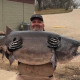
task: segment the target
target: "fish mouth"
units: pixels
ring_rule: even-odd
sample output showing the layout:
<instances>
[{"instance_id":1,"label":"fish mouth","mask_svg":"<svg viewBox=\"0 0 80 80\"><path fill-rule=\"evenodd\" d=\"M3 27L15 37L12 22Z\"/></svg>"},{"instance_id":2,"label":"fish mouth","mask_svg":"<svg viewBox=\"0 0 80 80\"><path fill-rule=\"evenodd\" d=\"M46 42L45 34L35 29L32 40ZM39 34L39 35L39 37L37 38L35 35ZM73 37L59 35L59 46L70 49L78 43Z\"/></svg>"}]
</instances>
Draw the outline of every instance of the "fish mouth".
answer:
<instances>
[{"instance_id":1,"label":"fish mouth","mask_svg":"<svg viewBox=\"0 0 80 80\"><path fill-rule=\"evenodd\" d=\"M77 50L76 55L80 55L80 45Z\"/></svg>"},{"instance_id":2,"label":"fish mouth","mask_svg":"<svg viewBox=\"0 0 80 80\"><path fill-rule=\"evenodd\" d=\"M80 52L76 52L76 55L74 56L76 56L80 55Z\"/></svg>"},{"instance_id":3,"label":"fish mouth","mask_svg":"<svg viewBox=\"0 0 80 80\"><path fill-rule=\"evenodd\" d=\"M73 57L78 56L80 55L80 48L79 46L77 50L74 54Z\"/></svg>"},{"instance_id":4,"label":"fish mouth","mask_svg":"<svg viewBox=\"0 0 80 80\"><path fill-rule=\"evenodd\" d=\"M78 53L77 51L73 56L74 57L80 55L79 51Z\"/></svg>"}]
</instances>

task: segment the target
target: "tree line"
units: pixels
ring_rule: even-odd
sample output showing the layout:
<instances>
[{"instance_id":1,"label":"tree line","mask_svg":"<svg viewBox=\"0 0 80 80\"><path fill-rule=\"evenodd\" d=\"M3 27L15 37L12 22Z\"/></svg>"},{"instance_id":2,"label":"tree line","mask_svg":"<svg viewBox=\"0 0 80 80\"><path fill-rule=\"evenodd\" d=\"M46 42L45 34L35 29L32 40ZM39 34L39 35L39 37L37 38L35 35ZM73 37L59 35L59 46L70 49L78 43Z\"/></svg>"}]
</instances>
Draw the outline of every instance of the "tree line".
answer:
<instances>
[{"instance_id":1,"label":"tree line","mask_svg":"<svg viewBox=\"0 0 80 80\"><path fill-rule=\"evenodd\" d=\"M36 0L36 6L39 11L43 9L47 9L48 8L53 9L64 8L65 10L69 10L67 9L71 8L72 4L73 4L73 0Z\"/></svg>"}]
</instances>

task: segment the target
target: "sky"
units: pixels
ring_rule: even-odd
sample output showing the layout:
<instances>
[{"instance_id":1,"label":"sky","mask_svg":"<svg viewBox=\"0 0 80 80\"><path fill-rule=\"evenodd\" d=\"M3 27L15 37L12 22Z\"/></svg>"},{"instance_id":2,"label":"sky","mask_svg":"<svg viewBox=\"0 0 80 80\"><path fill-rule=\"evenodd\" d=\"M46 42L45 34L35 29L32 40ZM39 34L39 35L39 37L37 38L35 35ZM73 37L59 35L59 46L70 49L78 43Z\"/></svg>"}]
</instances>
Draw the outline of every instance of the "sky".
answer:
<instances>
[{"instance_id":1,"label":"sky","mask_svg":"<svg viewBox=\"0 0 80 80\"><path fill-rule=\"evenodd\" d=\"M80 3L80 0L72 0L78 3Z\"/></svg>"}]
</instances>

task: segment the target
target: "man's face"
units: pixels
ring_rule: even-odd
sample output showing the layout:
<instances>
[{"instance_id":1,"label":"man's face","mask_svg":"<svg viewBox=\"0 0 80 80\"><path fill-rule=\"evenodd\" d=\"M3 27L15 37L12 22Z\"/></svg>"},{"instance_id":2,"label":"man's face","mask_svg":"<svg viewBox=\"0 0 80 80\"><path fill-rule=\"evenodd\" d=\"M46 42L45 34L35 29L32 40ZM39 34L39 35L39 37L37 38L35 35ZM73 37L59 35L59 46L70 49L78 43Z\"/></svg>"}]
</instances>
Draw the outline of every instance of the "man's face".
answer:
<instances>
[{"instance_id":1,"label":"man's face","mask_svg":"<svg viewBox=\"0 0 80 80\"><path fill-rule=\"evenodd\" d=\"M43 22L39 19L35 19L31 21L31 30L38 31L43 31L44 26Z\"/></svg>"}]
</instances>

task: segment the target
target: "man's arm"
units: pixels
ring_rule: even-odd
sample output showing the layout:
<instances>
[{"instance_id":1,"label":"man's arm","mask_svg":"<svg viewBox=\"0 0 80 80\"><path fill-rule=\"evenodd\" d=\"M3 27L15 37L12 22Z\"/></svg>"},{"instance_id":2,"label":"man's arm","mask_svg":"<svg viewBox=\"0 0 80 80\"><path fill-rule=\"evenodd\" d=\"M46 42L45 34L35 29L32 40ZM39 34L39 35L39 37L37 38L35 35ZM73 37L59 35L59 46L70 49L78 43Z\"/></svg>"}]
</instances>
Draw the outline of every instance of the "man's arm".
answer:
<instances>
[{"instance_id":1,"label":"man's arm","mask_svg":"<svg viewBox=\"0 0 80 80\"><path fill-rule=\"evenodd\" d=\"M12 42L8 44L10 45L8 46L6 51L5 54L6 58L9 59L9 55L15 51L16 50L20 49L22 46L22 42L23 44L22 38L19 38L18 41L15 37Z\"/></svg>"}]
</instances>

